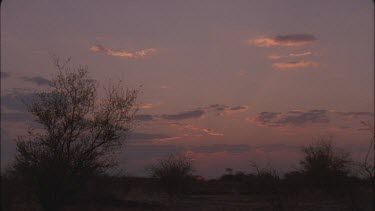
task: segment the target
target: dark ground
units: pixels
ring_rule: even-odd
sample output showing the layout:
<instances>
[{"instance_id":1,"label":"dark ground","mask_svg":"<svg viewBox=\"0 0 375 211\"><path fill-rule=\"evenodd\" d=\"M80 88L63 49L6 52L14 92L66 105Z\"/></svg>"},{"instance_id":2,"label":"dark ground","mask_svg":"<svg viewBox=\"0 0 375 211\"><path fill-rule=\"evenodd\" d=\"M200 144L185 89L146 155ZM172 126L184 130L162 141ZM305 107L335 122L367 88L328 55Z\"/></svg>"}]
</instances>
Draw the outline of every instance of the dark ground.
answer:
<instances>
[{"instance_id":1,"label":"dark ground","mask_svg":"<svg viewBox=\"0 0 375 211\"><path fill-rule=\"evenodd\" d=\"M366 182L356 184L356 191L350 193L346 191L338 193L329 193L319 190L308 189L297 187L292 188L288 186L287 190L281 184L276 191L272 189L266 190L260 190L246 182L217 180L205 181L192 181L188 186L184 193L170 201L167 194L162 191L155 180L144 178L111 178L107 177L98 179L92 182L88 191L80 195L80 199L70 203L66 207L61 210L66 211L86 210L95 211L118 211L122 210L139 211L151 210L160 211L162 210L171 211L179 210L184 211L228 211L257 210L262 211L281 210L292 211L296 210L313 211L336 211L372 210L371 205L371 185ZM8 202L11 206L8 210L39 210L37 203L25 203L19 200L16 196Z\"/></svg>"}]
</instances>

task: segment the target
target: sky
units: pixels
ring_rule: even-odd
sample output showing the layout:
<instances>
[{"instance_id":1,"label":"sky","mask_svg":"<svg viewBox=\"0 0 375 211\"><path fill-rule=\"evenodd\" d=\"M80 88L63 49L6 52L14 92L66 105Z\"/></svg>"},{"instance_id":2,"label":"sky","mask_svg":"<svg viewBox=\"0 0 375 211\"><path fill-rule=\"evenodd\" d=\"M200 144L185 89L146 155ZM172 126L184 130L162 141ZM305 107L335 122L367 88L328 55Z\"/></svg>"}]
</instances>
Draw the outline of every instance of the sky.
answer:
<instances>
[{"instance_id":1,"label":"sky","mask_svg":"<svg viewBox=\"0 0 375 211\"><path fill-rule=\"evenodd\" d=\"M138 100L141 109L136 117L137 125L118 154L119 168L127 174L139 176L146 175L145 167L150 166L164 156L181 153L193 159L197 174L207 177L218 177L227 168L249 172L253 163L264 166L270 166L281 172L298 168L298 161L302 158L301 149L320 137L332 137L335 145L351 153L354 160L363 161L371 139L371 133L363 129L361 122L373 122L374 26L373 2L369 0L319 0L311 1L289 0L245 0L232 1L222 0L98 1L20 0L16 1L4 0L1 6L1 162L3 167L13 160L15 152L15 138L26 134L27 127L34 125L20 100L39 90L47 90L49 81L57 73L50 59L51 52L62 58L72 57L72 65L87 65L90 73L102 86L118 81L130 88L140 89Z\"/></svg>"}]
</instances>

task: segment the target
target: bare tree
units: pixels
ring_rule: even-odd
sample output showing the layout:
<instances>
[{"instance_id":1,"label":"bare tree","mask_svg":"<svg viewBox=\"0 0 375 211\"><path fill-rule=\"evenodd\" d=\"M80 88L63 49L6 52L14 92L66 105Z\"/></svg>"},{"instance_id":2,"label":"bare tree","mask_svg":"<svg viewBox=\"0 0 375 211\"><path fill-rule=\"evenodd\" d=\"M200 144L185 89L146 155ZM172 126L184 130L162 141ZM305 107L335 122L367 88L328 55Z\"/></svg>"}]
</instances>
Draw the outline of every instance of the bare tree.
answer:
<instances>
[{"instance_id":1,"label":"bare tree","mask_svg":"<svg viewBox=\"0 0 375 211\"><path fill-rule=\"evenodd\" d=\"M167 157L160 160L159 163L151 167L150 170L153 177L159 180L161 185L164 190L168 194L170 203L177 196L182 193L192 175L193 171L193 165L191 159L185 156L181 155L171 155Z\"/></svg>"},{"instance_id":2,"label":"bare tree","mask_svg":"<svg viewBox=\"0 0 375 211\"><path fill-rule=\"evenodd\" d=\"M58 70L56 77L52 80L49 91L37 92L31 101L26 103L28 110L39 125L37 128L30 129L27 137L19 137L17 141L17 152L13 170L15 175L32 187L44 210L56 210L79 191L90 177L103 172L115 164L113 154L114 150L118 149L121 145L132 126L133 118L137 109L136 101L138 90L123 89L119 84L110 86L106 90L105 99L98 99L97 82L90 77L87 68L82 66L71 68L67 67L68 60L62 63L55 57L54 63Z\"/></svg>"}]
</instances>

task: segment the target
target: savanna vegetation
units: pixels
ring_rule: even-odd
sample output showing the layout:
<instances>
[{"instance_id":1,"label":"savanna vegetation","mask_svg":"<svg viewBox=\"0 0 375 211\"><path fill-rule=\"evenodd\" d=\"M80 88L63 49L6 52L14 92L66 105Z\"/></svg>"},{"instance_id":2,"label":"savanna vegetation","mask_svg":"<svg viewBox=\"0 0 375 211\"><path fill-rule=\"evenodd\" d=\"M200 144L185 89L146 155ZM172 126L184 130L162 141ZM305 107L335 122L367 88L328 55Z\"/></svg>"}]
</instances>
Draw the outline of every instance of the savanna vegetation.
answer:
<instances>
[{"instance_id":1,"label":"savanna vegetation","mask_svg":"<svg viewBox=\"0 0 375 211\"><path fill-rule=\"evenodd\" d=\"M136 100L138 91L125 89L118 85L108 87L103 99L98 97L97 84L89 75L86 67L67 68L67 63L54 59L58 72L51 84L49 91L36 93L34 98L25 104L39 126L30 130L27 137L20 137L17 141L17 152L14 162L1 174L2 194L2 201L1 205L3 210L281 210L372 210L372 180L374 169L368 165L355 163L349 154L335 147L332 141L323 136L301 150L302 158L297 169L282 175L273 168L249 163L249 172L240 172L227 167L224 174L215 179L206 180L196 174L192 160L188 157L180 155L169 155L146 169L150 176L143 178L109 174L107 170L116 164L113 152L120 147L133 125L133 118L137 108Z\"/></svg>"}]
</instances>

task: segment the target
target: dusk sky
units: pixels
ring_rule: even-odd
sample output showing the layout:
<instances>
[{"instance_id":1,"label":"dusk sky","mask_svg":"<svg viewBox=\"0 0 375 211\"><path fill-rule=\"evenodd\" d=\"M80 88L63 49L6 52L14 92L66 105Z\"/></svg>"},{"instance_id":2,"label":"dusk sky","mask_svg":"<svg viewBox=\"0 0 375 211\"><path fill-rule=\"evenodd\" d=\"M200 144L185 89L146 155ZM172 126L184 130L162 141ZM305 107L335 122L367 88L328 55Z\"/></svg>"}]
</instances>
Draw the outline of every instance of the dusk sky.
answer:
<instances>
[{"instance_id":1,"label":"dusk sky","mask_svg":"<svg viewBox=\"0 0 375 211\"><path fill-rule=\"evenodd\" d=\"M373 44L374 29L372 0L316 0L312 1L290 0L258 0L142 1L61 1L41 0L35 1L5 0L1 8L1 167L13 159L15 151L15 137L26 134L27 127L33 123L19 99L27 96L36 90L47 90L49 80L57 73L50 59L51 51L62 58L72 57L71 65L87 65L90 73L102 86L121 80L128 88L138 88L142 91L138 98L141 108L137 117L137 126L119 154L120 168L131 175L146 175L144 168L155 162L159 158L172 153L183 153L194 159L197 174L209 177L219 176L228 167L238 170L251 171L250 163L254 162L263 165L270 165L282 172L297 167L301 147L310 144L315 136L332 136L336 145L350 152L356 160L363 161L372 137L370 132L362 130L361 121L373 122Z\"/></svg>"}]
</instances>

